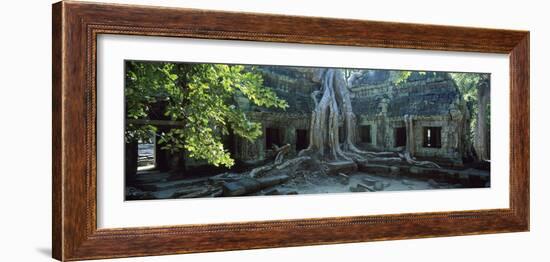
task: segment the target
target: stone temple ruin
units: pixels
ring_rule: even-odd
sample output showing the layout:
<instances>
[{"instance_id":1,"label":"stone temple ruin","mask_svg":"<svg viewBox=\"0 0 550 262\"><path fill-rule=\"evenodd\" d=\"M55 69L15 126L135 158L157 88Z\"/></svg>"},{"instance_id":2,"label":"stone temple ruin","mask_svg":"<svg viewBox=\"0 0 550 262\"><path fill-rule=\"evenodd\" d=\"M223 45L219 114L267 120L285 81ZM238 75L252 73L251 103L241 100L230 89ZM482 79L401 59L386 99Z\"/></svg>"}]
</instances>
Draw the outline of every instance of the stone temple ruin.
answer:
<instances>
[{"instance_id":1,"label":"stone temple ruin","mask_svg":"<svg viewBox=\"0 0 550 262\"><path fill-rule=\"evenodd\" d=\"M149 152L141 155L137 161L128 157L133 149L127 146L126 166L133 163L155 165L152 170L141 170L136 182L127 186L127 199L182 198L250 195L278 195L320 193L354 192L473 187L490 187L489 168L472 167L472 156L470 106L465 101L454 81L447 72L412 72L406 81L395 83L396 71L384 70L363 70L361 74L356 74L348 80L352 107L356 120L355 132L357 141L353 141L361 150L398 155L405 152L417 162L437 163L435 169L410 162L377 162L376 157L367 163L326 162L329 171L310 171L315 169L291 169L265 176L253 176L254 170L273 164L281 147L285 147L286 159L300 158L298 153L309 147L311 134L317 130L310 130L315 103L311 94L320 89L320 83L313 80L316 68L269 66L257 67L264 80L264 86L274 91L278 97L287 101L289 107L283 110L255 106L243 97L235 97L236 105L245 112L250 120L261 123L263 130L262 135L252 142L231 134L223 138L224 146L236 161L236 165L230 170L210 166L205 162L186 157L185 153L169 153L157 143L142 145L138 151ZM178 123L162 119L149 121L157 126L159 133L178 127ZM344 132L343 120L339 119L339 134ZM152 111L162 112L162 105L155 105ZM339 135L340 140L344 139L345 135Z\"/></svg>"},{"instance_id":2,"label":"stone temple ruin","mask_svg":"<svg viewBox=\"0 0 550 262\"><path fill-rule=\"evenodd\" d=\"M405 83L395 84L390 81L391 71L371 70L364 77L354 80L351 87L353 108L357 117L357 144L368 150L396 152L403 151L409 142L409 150L414 157L432 159L455 166L461 166L463 158L467 157L467 149L469 145L465 145L469 121L469 115L466 105L452 79L446 73L435 73L435 75L422 75L414 72ZM284 99L290 104L287 110L273 110L250 106L246 99L239 100L239 106L249 112L250 119L262 123L264 130L262 137L252 143L237 137L234 141L234 157L244 162L262 161L272 156L273 145L291 144L292 154L308 146L309 128L311 113L315 106L309 94L319 86L311 81L311 69L272 67L261 67L265 85L275 91L279 97ZM413 124L407 128L403 116L410 116Z\"/></svg>"}]
</instances>

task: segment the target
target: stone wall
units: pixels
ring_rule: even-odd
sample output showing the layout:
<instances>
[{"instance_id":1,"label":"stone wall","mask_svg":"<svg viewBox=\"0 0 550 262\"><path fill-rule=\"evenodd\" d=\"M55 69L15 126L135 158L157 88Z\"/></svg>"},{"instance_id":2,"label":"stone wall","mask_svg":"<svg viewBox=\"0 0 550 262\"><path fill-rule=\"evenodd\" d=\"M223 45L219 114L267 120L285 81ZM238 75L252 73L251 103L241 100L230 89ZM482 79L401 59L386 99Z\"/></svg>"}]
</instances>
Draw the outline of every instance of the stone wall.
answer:
<instances>
[{"instance_id":1,"label":"stone wall","mask_svg":"<svg viewBox=\"0 0 550 262\"><path fill-rule=\"evenodd\" d=\"M414 142L413 156L420 157L445 159L457 163L461 163L462 155L462 150L460 143L459 133L456 129L456 122L445 116L425 116L414 118L413 123ZM396 128L406 128L405 123L403 118L395 117L390 118L380 117L371 117L361 116L358 122L358 129L362 126L370 126L371 138L371 143L367 144L357 141L362 147L371 150L394 152L405 151L405 146L401 146L397 147L395 144ZM424 147L424 127L441 127L441 148Z\"/></svg>"},{"instance_id":2,"label":"stone wall","mask_svg":"<svg viewBox=\"0 0 550 262\"><path fill-rule=\"evenodd\" d=\"M467 147L464 143L469 123L469 116L466 106L453 81L444 73L433 73L425 74L413 73L407 82L396 85L390 79L396 74L374 70L367 70L368 77L358 78L351 87L353 108L358 120L358 134L362 125L370 125L371 143L356 142L362 147L369 150L390 151L397 152L405 150L405 147L395 147L395 128L405 127L404 115L413 116L414 150L414 157L438 158L446 159L459 164ZM245 111L251 120L262 124L263 134L253 142L238 137L234 137L234 158L247 163L260 162L273 157L272 148L267 148L265 135L267 127L280 129L281 145L291 144L291 155L296 153L296 129L308 130L308 140L310 135L309 125L311 113L314 108L310 93L319 88L319 84L312 81L313 69L296 67L287 68L275 67L259 67L267 87L272 89L281 98L286 100L290 106L287 110L262 108L251 105L245 97L235 97L239 107ZM441 127L441 148L428 148L423 145L424 127Z\"/></svg>"},{"instance_id":3,"label":"stone wall","mask_svg":"<svg viewBox=\"0 0 550 262\"><path fill-rule=\"evenodd\" d=\"M361 145L367 149L385 151L404 151L405 147L395 147L395 129L399 127L405 127L404 116L408 115L413 117L414 148L412 150L415 157L438 158L445 159L457 164L461 164L461 159L465 156L468 145L465 145L470 121L467 107L454 82L447 74L435 73L430 76L418 74L411 76L407 82L396 85L389 81L376 81L371 83L364 81L357 81L352 90L354 94L354 110L358 118L359 129L362 125L370 125L372 143ZM424 147L424 127L441 127L441 148ZM387 74L383 76L388 79L393 76Z\"/></svg>"},{"instance_id":4,"label":"stone wall","mask_svg":"<svg viewBox=\"0 0 550 262\"><path fill-rule=\"evenodd\" d=\"M241 109L247 112L248 117L255 122L261 123L263 130L262 135L252 142L236 137L235 139L236 151L234 157L239 160L247 163L260 162L272 157L272 149L266 147L266 138L265 136L267 128L276 128L280 130L281 134L281 144L291 144L291 155L296 153L296 129L308 130L311 112L315 108L309 94L319 88L318 84L312 81L314 69L301 67L262 66L257 68L261 73L264 81L264 85L274 91L278 97L287 101L289 106L286 110L269 108L262 108L251 105L247 99L243 97L236 98L238 104Z\"/></svg>"},{"instance_id":5,"label":"stone wall","mask_svg":"<svg viewBox=\"0 0 550 262\"><path fill-rule=\"evenodd\" d=\"M266 128L274 128L279 129L281 138L280 146L287 144L291 145L290 155L296 154L296 130L299 129L308 130L309 128L310 114L296 114L256 112L250 112L248 115L252 121L261 123L263 130L262 135L253 142L251 142L241 138L235 138L237 143L235 158L245 162L263 161L264 160L273 157L273 149L266 147Z\"/></svg>"}]
</instances>

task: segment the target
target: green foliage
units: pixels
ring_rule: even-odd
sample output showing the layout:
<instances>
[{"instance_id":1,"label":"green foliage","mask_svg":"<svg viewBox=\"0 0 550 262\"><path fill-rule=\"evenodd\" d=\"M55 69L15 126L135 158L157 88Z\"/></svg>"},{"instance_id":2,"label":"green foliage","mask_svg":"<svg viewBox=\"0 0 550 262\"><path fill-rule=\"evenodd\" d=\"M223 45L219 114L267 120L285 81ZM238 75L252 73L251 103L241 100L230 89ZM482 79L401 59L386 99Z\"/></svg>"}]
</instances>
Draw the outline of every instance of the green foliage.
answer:
<instances>
[{"instance_id":1,"label":"green foliage","mask_svg":"<svg viewBox=\"0 0 550 262\"><path fill-rule=\"evenodd\" d=\"M403 84L407 81L414 71L393 71L393 74L390 80L391 81L396 85L399 86ZM419 71L418 74L422 75L426 75L426 72Z\"/></svg>"},{"instance_id":2,"label":"green foliage","mask_svg":"<svg viewBox=\"0 0 550 262\"><path fill-rule=\"evenodd\" d=\"M464 99L469 107L471 116L470 129L470 137L474 137L474 133L477 127L478 103L478 89L481 81L485 81L488 80L489 76L488 74L471 73L450 73L451 78L453 79ZM490 125L490 103L489 103L486 110L487 114L488 125Z\"/></svg>"},{"instance_id":3,"label":"green foliage","mask_svg":"<svg viewBox=\"0 0 550 262\"><path fill-rule=\"evenodd\" d=\"M395 72L391 79L392 82L397 85L404 83L409 78L412 73L412 71L395 71Z\"/></svg>"},{"instance_id":4,"label":"green foliage","mask_svg":"<svg viewBox=\"0 0 550 262\"><path fill-rule=\"evenodd\" d=\"M126 84L125 91L126 95L127 117L131 119L149 119L152 104L159 102L167 103L163 114L171 120L184 122L183 127L173 129L160 135L159 140L164 149L174 152L186 151L189 157L205 160L214 165L230 167L235 163L229 153L223 146L222 137L229 134L230 130L235 134L248 140L252 141L262 134L261 125L248 119L245 113L236 106L235 96L245 97L256 105L266 107L288 108L286 101L280 99L269 89L263 87L263 78L253 69L238 65L206 64L184 64L149 62L128 62L126 73ZM144 135L150 134L154 127L147 125L139 127L128 125L126 135L126 140L137 139L144 139Z\"/></svg>"},{"instance_id":5,"label":"green foliage","mask_svg":"<svg viewBox=\"0 0 550 262\"><path fill-rule=\"evenodd\" d=\"M477 91L478 85L481 80L483 80L484 74L468 73L450 73L451 78L453 79L463 97L466 102L470 102L477 103L477 95L478 97Z\"/></svg>"},{"instance_id":6,"label":"green foliage","mask_svg":"<svg viewBox=\"0 0 550 262\"><path fill-rule=\"evenodd\" d=\"M150 109L150 105L158 101L166 96L166 90L173 89L175 85L174 80L178 77L171 73L175 65L166 63L147 63L131 62L127 63L126 74L125 101L126 113L128 119L144 119L148 117L148 113ZM156 127L149 125L140 125L128 124L125 131L125 142L136 141L150 142L151 137L156 133Z\"/></svg>"}]
</instances>

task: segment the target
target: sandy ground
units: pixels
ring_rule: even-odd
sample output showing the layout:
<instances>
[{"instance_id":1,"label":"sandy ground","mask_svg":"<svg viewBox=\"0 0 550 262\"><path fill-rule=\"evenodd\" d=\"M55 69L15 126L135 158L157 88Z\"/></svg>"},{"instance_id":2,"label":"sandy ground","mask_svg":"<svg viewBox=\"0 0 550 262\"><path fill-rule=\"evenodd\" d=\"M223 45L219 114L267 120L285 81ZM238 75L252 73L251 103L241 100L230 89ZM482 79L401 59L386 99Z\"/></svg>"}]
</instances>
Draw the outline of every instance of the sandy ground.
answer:
<instances>
[{"instance_id":1,"label":"sandy ground","mask_svg":"<svg viewBox=\"0 0 550 262\"><path fill-rule=\"evenodd\" d=\"M298 174L292 179L281 184L264 189L248 195L272 195L305 194L338 193L361 192L384 191L428 190L431 189L441 189L460 188L464 186L460 184L450 184L441 182L437 182L431 179L419 179L408 176L389 176L370 174L358 171L345 176L335 175L325 175L318 173L312 173ZM147 192L152 198L161 199L168 199L173 198L173 194L183 188L189 188L189 185L184 185L195 181L200 183L190 187L204 187L201 182L208 178L203 178L171 181L167 181L169 175L164 173L151 173L141 175L144 182L155 185L156 189Z\"/></svg>"},{"instance_id":2,"label":"sandy ground","mask_svg":"<svg viewBox=\"0 0 550 262\"><path fill-rule=\"evenodd\" d=\"M263 195L270 192L274 189L278 190L280 194L292 193L305 194L334 193L350 193L350 187L356 187L358 183L373 187L374 183L379 182L384 188L375 191L394 191L417 190L448 188L458 188L462 185L453 185L442 183L438 183L434 181L410 178L406 177L400 177L392 178L392 177L369 174L362 172L349 173L349 183L337 176L327 176L311 174L296 178L283 184L265 189L253 195Z\"/></svg>"}]
</instances>

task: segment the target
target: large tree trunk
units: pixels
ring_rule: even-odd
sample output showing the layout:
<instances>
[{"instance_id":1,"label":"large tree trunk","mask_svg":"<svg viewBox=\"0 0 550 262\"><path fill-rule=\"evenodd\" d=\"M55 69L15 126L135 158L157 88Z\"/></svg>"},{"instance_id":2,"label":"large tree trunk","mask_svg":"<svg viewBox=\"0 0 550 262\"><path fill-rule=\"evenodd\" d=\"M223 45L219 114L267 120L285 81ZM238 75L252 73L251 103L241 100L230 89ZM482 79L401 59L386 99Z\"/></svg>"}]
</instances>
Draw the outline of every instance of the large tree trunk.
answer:
<instances>
[{"instance_id":1,"label":"large tree trunk","mask_svg":"<svg viewBox=\"0 0 550 262\"><path fill-rule=\"evenodd\" d=\"M489 138L488 126L487 113L487 106L489 101L490 93L490 88L489 79L481 80L478 86L478 101L477 128L475 133L474 146L477 154L478 160L490 160L489 150L489 146L490 147L488 138Z\"/></svg>"},{"instance_id":2,"label":"large tree trunk","mask_svg":"<svg viewBox=\"0 0 550 262\"><path fill-rule=\"evenodd\" d=\"M311 115L309 147L299 152L298 157L281 162L282 155L277 157L274 163L256 168L248 174L252 177L260 177L269 173L278 174L277 170L285 169L298 166L312 158L316 161L324 162L345 160L365 164L369 158L375 161L404 162L412 165L440 167L436 164L428 161L416 161L409 151L400 154L393 152L368 152L358 149L355 144L357 140L357 119L352 109L351 94L342 71L337 69L319 69L316 80L321 83L321 89L310 94L315 104L315 108ZM414 151L414 145L412 121L412 117L406 116L405 121L408 127L409 143L406 149ZM338 132L341 124L343 132ZM340 144L340 135L344 136Z\"/></svg>"},{"instance_id":3,"label":"large tree trunk","mask_svg":"<svg viewBox=\"0 0 550 262\"><path fill-rule=\"evenodd\" d=\"M162 148L163 146L156 138L155 140L155 168L160 171L162 172L166 172L170 171L170 159L171 159L170 155L171 155L169 151ZM162 133L164 132L168 132L170 128L166 128L166 126L159 126L156 135L156 137L161 137Z\"/></svg>"},{"instance_id":4,"label":"large tree trunk","mask_svg":"<svg viewBox=\"0 0 550 262\"><path fill-rule=\"evenodd\" d=\"M350 94L343 74L340 70L332 69L321 69L319 73L322 84L321 92L317 91L312 94L316 107L312 113L310 127L310 143L308 148L302 152L314 152L321 158L329 160L355 160L361 157L357 154L365 153L355 147L356 137L356 117L352 110ZM343 146L340 145L339 135L344 135ZM321 99L317 102L317 94L322 93ZM340 124L342 124L342 134L338 133Z\"/></svg>"},{"instance_id":5,"label":"large tree trunk","mask_svg":"<svg viewBox=\"0 0 550 262\"><path fill-rule=\"evenodd\" d=\"M413 125L414 117L409 115L405 115L404 118L405 125L406 129L406 150L411 153L409 154L414 157L415 151L415 142L414 129Z\"/></svg>"}]
</instances>

